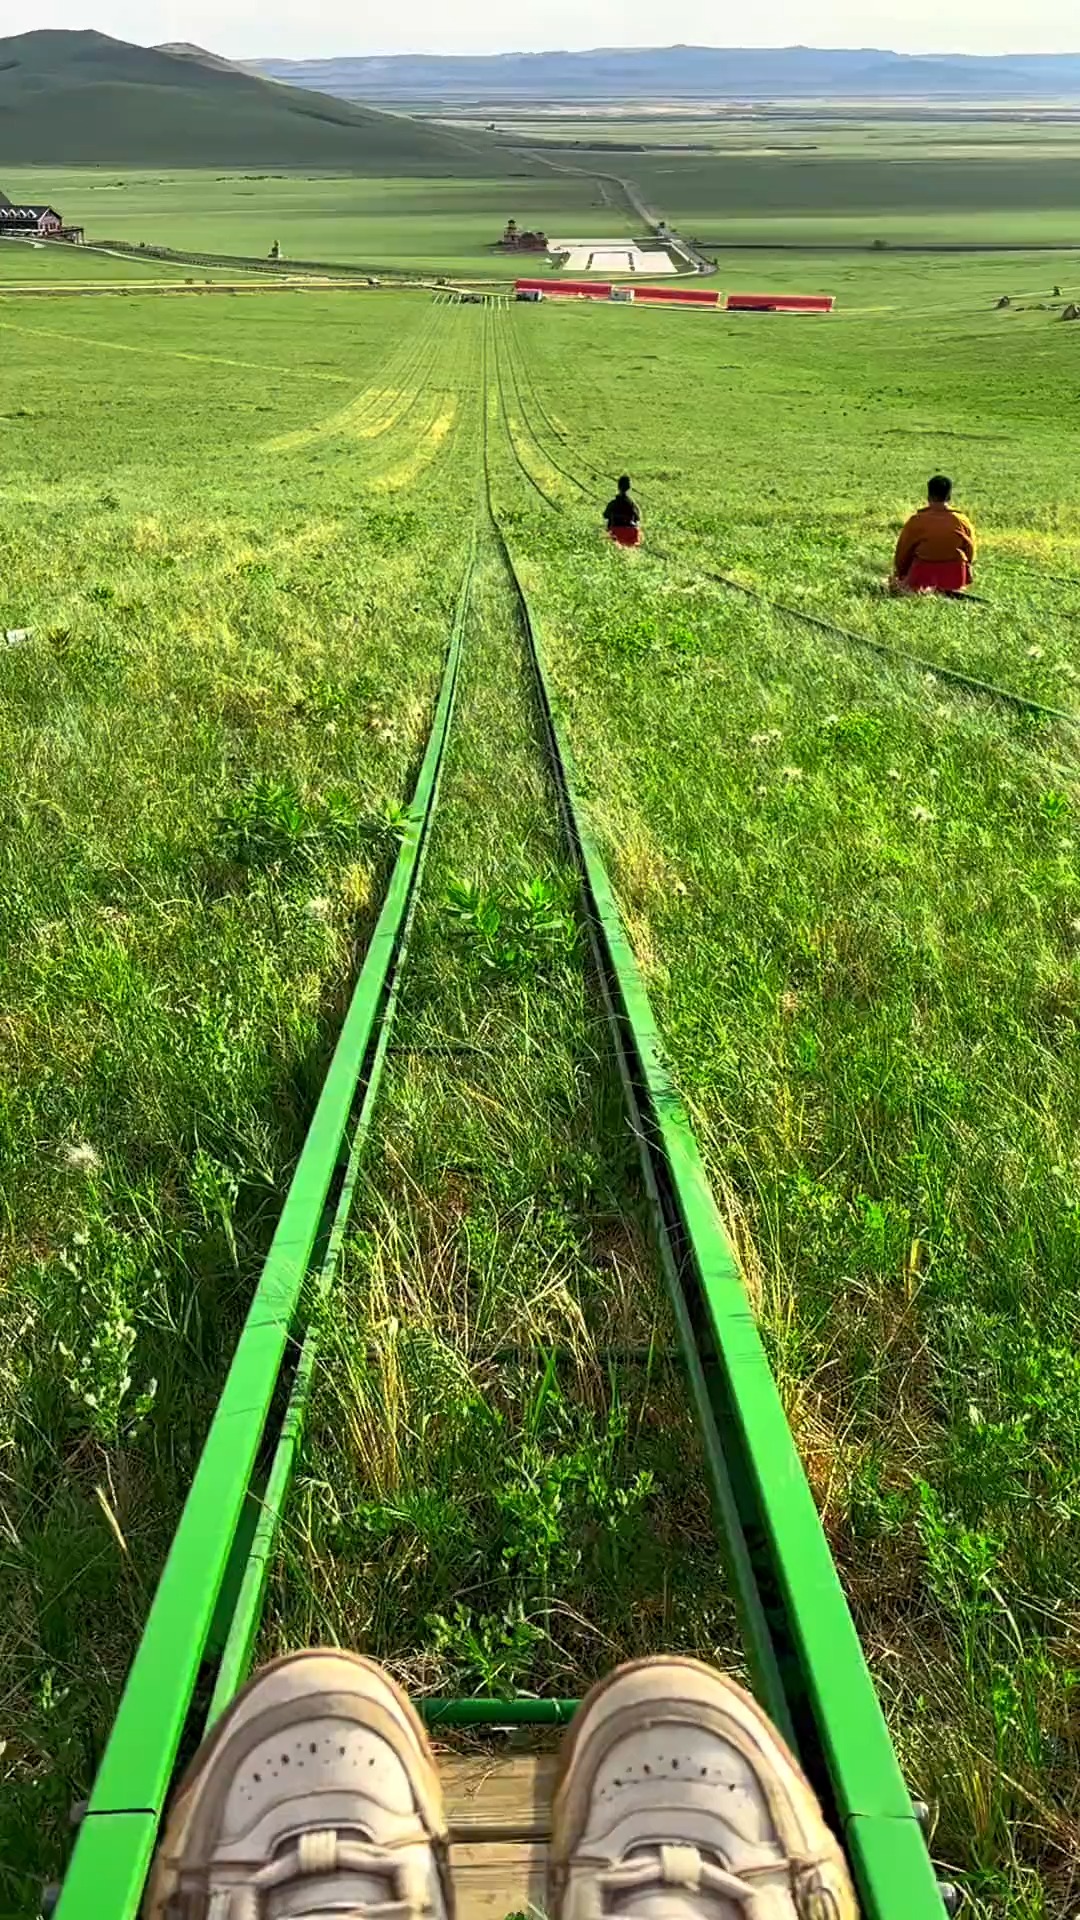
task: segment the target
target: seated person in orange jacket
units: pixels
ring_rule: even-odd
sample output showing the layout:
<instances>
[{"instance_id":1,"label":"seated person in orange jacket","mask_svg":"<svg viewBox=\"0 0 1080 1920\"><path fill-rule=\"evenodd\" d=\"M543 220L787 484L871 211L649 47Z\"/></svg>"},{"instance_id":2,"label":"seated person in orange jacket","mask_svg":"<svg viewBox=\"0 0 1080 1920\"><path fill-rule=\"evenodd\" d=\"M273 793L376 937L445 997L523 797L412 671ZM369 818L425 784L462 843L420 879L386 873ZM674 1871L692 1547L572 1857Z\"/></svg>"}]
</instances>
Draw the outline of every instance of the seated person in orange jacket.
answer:
<instances>
[{"instance_id":1,"label":"seated person in orange jacket","mask_svg":"<svg viewBox=\"0 0 1080 1920\"><path fill-rule=\"evenodd\" d=\"M971 584L976 539L970 522L951 507L952 481L938 474L928 482L928 505L909 518L900 535L895 553L893 587L898 592L920 592L959 593Z\"/></svg>"}]
</instances>

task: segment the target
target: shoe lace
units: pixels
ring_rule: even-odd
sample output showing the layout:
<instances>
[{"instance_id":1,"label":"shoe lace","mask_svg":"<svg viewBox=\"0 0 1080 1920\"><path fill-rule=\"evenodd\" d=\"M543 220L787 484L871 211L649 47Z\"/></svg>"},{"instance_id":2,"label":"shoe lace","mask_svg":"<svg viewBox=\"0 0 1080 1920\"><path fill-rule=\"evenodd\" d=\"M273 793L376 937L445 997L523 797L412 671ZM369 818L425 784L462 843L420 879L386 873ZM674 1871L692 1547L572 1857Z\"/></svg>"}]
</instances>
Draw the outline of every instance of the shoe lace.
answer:
<instances>
[{"instance_id":1,"label":"shoe lace","mask_svg":"<svg viewBox=\"0 0 1080 1920\"><path fill-rule=\"evenodd\" d=\"M737 1877L690 1845L661 1844L656 1850L643 1851L598 1875L603 1911L610 1910L602 1895L618 1896L660 1887L677 1888L687 1892L714 1894L734 1904L751 1920L761 1908L761 1893L751 1884L755 1875L775 1870L772 1864L747 1868ZM791 1861L792 1891L799 1920L841 1920L842 1909L835 1886L830 1881L827 1860L809 1857Z\"/></svg>"},{"instance_id":2,"label":"shoe lace","mask_svg":"<svg viewBox=\"0 0 1080 1920\"><path fill-rule=\"evenodd\" d=\"M387 1883L387 1899L358 1901L351 1913L339 1914L337 1920L416 1920L432 1908L429 1874L424 1862L413 1857L395 1858L391 1852L340 1837L334 1829L308 1831L240 1886L215 1891L210 1897L205 1920L263 1920L265 1896L300 1879L352 1872Z\"/></svg>"}]
</instances>

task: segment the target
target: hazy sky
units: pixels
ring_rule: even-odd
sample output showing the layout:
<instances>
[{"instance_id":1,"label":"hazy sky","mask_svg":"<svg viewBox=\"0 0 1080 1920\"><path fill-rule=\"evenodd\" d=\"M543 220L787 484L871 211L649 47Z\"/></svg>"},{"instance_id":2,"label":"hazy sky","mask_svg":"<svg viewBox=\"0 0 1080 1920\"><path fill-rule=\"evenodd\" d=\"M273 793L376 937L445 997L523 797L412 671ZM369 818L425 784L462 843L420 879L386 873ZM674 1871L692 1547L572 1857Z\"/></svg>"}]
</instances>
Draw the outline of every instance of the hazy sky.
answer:
<instances>
[{"instance_id":1,"label":"hazy sky","mask_svg":"<svg viewBox=\"0 0 1080 1920\"><path fill-rule=\"evenodd\" d=\"M28 26L93 27L139 43L188 39L232 57L263 55L309 56L406 51L467 52L623 45L651 46L679 41L715 45L747 44L751 16L754 45L871 46L917 52L1080 51L1080 29L1074 0L967 0L880 0L868 7L863 0L757 0L752 9L718 9L712 0L621 0L615 12L585 0L520 0L512 9L495 1L404 0L385 10L358 6L347 0L181 0L41 0L29 13L11 0L0 0L0 35L22 31Z\"/></svg>"}]
</instances>

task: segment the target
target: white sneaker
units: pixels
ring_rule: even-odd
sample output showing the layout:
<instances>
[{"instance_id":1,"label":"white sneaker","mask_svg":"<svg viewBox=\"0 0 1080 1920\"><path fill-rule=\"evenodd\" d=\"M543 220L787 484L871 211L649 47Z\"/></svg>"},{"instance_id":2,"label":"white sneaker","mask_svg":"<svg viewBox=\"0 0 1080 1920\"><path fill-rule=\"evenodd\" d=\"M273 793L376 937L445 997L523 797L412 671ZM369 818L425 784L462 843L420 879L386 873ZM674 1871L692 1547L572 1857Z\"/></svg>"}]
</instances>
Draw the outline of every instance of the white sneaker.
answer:
<instances>
[{"instance_id":1,"label":"white sneaker","mask_svg":"<svg viewBox=\"0 0 1080 1920\"><path fill-rule=\"evenodd\" d=\"M689 1658L663 1657L628 1663L594 1688L580 1707L568 1735L554 1801L548 1901L553 1920L789 1920L857 1920L858 1906L840 1847L828 1830L814 1792L787 1747L751 1696L721 1673Z\"/></svg>"},{"instance_id":2,"label":"white sneaker","mask_svg":"<svg viewBox=\"0 0 1080 1920\"><path fill-rule=\"evenodd\" d=\"M258 1672L224 1713L194 1759L169 1812L143 1910L147 1920L381 1920L452 1920L444 1814L438 1774L422 1723L403 1692L377 1665L353 1653L311 1650L287 1656Z\"/></svg>"}]
</instances>

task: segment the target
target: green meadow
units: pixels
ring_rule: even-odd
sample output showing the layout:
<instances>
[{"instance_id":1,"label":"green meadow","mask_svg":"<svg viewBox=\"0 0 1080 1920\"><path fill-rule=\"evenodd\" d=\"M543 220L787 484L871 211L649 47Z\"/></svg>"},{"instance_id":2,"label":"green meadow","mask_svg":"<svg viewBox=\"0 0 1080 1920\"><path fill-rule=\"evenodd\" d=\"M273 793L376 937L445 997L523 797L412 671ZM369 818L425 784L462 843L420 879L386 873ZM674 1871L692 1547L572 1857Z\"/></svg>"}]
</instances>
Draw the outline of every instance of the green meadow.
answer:
<instances>
[{"instance_id":1,"label":"green meadow","mask_svg":"<svg viewBox=\"0 0 1080 1920\"><path fill-rule=\"evenodd\" d=\"M583 306L479 309L394 290L219 297L24 298L59 274L56 253L0 249L0 629L27 636L0 650L0 1422L3 1450L0 1643L9 1692L0 1775L0 1909L29 1917L65 1858L68 1805L87 1791L394 857L473 535L479 546L457 715L401 1006L263 1622L263 1651L330 1636L372 1648L418 1691L578 1690L620 1656L667 1646L737 1665L737 1640L686 1394L510 594L478 486L486 420L493 503L535 606L596 826L912 1790L931 1806L933 1854L977 1920L1059 1920L1076 1902L1080 1381L1075 1277L1080 1256L1080 726L959 691L926 669L937 662L1080 716L1080 500L1075 483L1080 329L1061 321L1080 259L1039 253L1037 238L1069 229L1070 162L1037 151L963 166L935 206L927 153L904 188L897 158L726 156L627 163L658 210L721 239L862 236L980 232L1029 247L1006 255L719 251L720 285L836 293L827 319ZM19 186L102 237L215 252L480 272L504 218L629 232L597 178L372 179L22 169ZM981 537L973 601L896 603L882 591L898 524L943 467ZM600 540L598 509L625 468L643 508L645 548L624 555ZM80 275L190 276L84 256Z\"/></svg>"},{"instance_id":2,"label":"green meadow","mask_svg":"<svg viewBox=\"0 0 1080 1920\"><path fill-rule=\"evenodd\" d=\"M632 176L649 205L682 230L706 241L851 246L1046 246L1080 247L1075 210L1080 179L1080 124L1069 110L1036 110L1027 115L949 115L947 111L845 109L824 106L737 112L720 106L710 114L668 121L624 115L591 127L570 116L554 122L523 115L520 133L539 142L534 150L586 171L600 168ZM515 131L515 116L502 115L497 125L504 136Z\"/></svg>"},{"instance_id":3,"label":"green meadow","mask_svg":"<svg viewBox=\"0 0 1080 1920\"><path fill-rule=\"evenodd\" d=\"M67 220L84 226L88 240L265 259L277 240L285 260L435 273L514 276L521 265L492 251L509 218L555 233L630 233L636 225L621 195L575 173L531 170L523 163L519 173L493 179L362 177L343 173L264 172L247 176L195 168L164 172L23 168L0 175L10 196L56 205ZM0 285L4 276L7 254L0 255Z\"/></svg>"}]
</instances>

